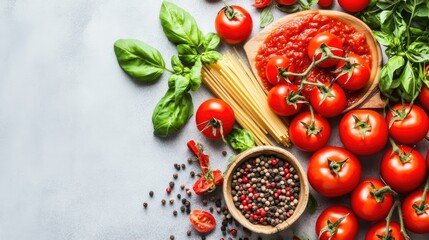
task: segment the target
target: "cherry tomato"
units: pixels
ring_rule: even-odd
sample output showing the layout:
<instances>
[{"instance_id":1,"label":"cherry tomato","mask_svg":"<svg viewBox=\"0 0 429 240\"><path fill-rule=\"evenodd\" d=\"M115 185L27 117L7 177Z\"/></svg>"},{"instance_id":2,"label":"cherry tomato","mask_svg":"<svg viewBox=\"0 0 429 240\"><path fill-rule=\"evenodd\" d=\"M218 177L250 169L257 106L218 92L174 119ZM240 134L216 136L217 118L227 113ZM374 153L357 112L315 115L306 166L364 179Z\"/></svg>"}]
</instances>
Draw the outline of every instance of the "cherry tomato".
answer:
<instances>
[{"instance_id":1,"label":"cherry tomato","mask_svg":"<svg viewBox=\"0 0 429 240\"><path fill-rule=\"evenodd\" d=\"M309 182L315 190L324 196L329 197L336 197L344 195L352 191L359 183L362 171L361 165L359 160L355 155L343 148L333 146L329 146L321 149L314 153L309 161L307 173Z\"/></svg>"},{"instance_id":2,"label":"cherry tomato","mask_svg":"<svg viewBox=\"0 0 429 240\"><path fill-rule=\"evenodd\" d=\"M301 103L294 103L290 101L291 92L295 94L298 90L298 87L294 85L290 84L278 84L269 91L267 99L268 99L268 104L272 111L279 115L284 116L290 116L295 114L301 109L302 105Z\"/></svg>"},{"instance_id":3,"label":"cherry tomato","mask_svg":"<svg viewBox=\"0 0 429 240\"><path fill-rule=\"evenodd\" d=\"M352 211L346 207L342 206L332 206L324 210L317 219L316 224L315 230L319 240L348 240L355 239L358 233L359 226L358 221L356 217ZM338 226L335 226L335 223L338 223Z\"/></svg>"},{"instance_id":4,"label":"cherry tomato","mask_svg":"<svg viewBox=\"0 0 429 240\"><path fill-rule=\"evenodd\" d=\"M406 240L403 236L400 231L400 226L397 222L393 221L391 221L389 225L389 229L390 231L386 231L386 221L382 221L373 225L368 231L366 235L365 240L379 240L384 239L383 237L385 237L388 232L390 232L390 238L385 238L386 239L402 240Z\"/></svg>"},{"instance_id":5,"label":"cherry tomato","mask_svg":"<svg viewBox=\"0 0 429 240\"><path fill-rule=\"evenodd\" d=\"M378 113L372 110L351 110L342 117L339 126L339 132L340 138L345 147L353 153L361 155L370 155L379 152L386 145L388 138L388 132L387 125L382 116Z\"/></svg>"},{"instance_id":6,"label":"cherry tomato","mask_svg":"<svg viewBox=\"0 0 429 240\"><path fill-rule=\"evenodd\" d=\"M197 110L196 115L196 121L197 127L202 134L208 138L213 139L220 139L227 135L232 129L235 121L234 116L234 112L230 105L221 99L214 98L205 101L201 104Z\"/></svg>"},{"instance_id":7,"label":"cherry tomato","mask_svg":"<svg viewBox=\"0 0 429 240\"><path fill-rule=\"evenodd\" d=\"M333 0L319 0L317 4L321 7L325 7L323 8L329 7L333 4Z\"/></svg>"},{"instance_id":8,"label":"cherry tomato","mask_svg":"<svg viewBox=\"0 0 429 240\"><path fill-rule=\"evenodd\" d=\"M285 5L287 6L295 4L297 1L298 0L276 0L277 3L281 5Z\"/></svg>"},{"instance_id":9,"label":"cherry tomato","mask_svg":"<svg viewBox=\"0 0 429 240\"><path fill-rule=\"evenodd\" d=\"M289 132L292 143L299 149L305 151L309 152L313 152L317 150L326 145L331 135L331 128L329 122L324 118L318 114L314 114L314 121L312 121L312 117L310 111L306 111L301 113L294 117L290 124L289 128Z\"/></svg>"},{"instance_id":10,"label":"cherry tomato","mask_svg":"<svg viewBox=\"0 0 429 240\"><path fill-rule=\"evenodd\" d=\"M418 97L418 100L421 106L427 111L429 111L429 89L427 85L425 84L423 84L421 91Z\"/></svg>"},{"instance_id":11,"label":"cherry tomato","mask_svg":"<svg viewBox=\"0 0 429 240\"><path fill-rule=\"evenodd\" d=\"M255 0L255 2L251 5L254 6L256 8L263 8L269 5L272 1L273 0Z\"/></svg>"},{"instance_id":12,"label":"cherry tomato","mask_svg":"<svg viewBox=\"0 0 429 240\"><path fill-rule=\"evenodd\" d=\"M221 39L225 42L229 44L237 44L242 42L247 39L250 35L252 31L253 27L253 21L248 11L241 7L236 5L224 7L217 15L215 21L215 25L216 31Z\"/></svg>"},{"instance_id":13,"label":"cherry tomato","mask_svg":"<svg viewBox=\"0 0 429 240\"><path fill-rule=\"evenodd\" d=\"M358 90L366 86L370 78L370 69L364 59L360 56L351 52L348 56L351 64L347 64L345 61L341 61L336 65L337 70L342 68L346 68L344 72L336 72L337 77L337 81L343 88L347 90L354 91Z\"/></svg>"},{"instance_id":14,"label":"cherry tomato","mask_svg":"<svg viewBox=\"0 0 429 240\"><path fill-rule=\"evenodd\" d=\"M207 177L207 175L203 175L194 183L193 188L194 192L198 195L202 195L209 192L212 192L216 187L214 183L212 178Z\"/></svg>"},{"instance_id":15,"label":"cherry tomato","mask_svg":"<svg viewBox=\"0 0 429 240\"><path fill-rule=\"evenodd\" d=\"M335 56L342 57L344 52L343 47L343 41L337 36L329 32L321 32L313 37L310 41L307 50L308 55L311 60L315 56L316 60L320 60L322 56L322 52L318 51L323 43L327 45ZM327 59L322 62L318 64L318 67L324 67L324 68L336 65L339 61L335 59Z\"/></svg>"},{"instance_id":16,"label":"cherry tomato","mask_svg":"<svg viewBox=\"0 0 429 240\"><path fill-rule=\"evenodd\" d=\"M421 234L425 233L429 233L429 195L426 196L425 205L423 209L419 209L421 203L422 202L423 190L419 190L414 192L409 195L403 200L402 205L403 218L406 228L415 233ZM415 209L416 206L418 209Z\"/></svg>"},{"instance_id":17,"label":"cherry tomato","mask_svg":"<svg viewBox=\"0 0 429 240\"><path fill-rule=\"evenodd\" d=\"M283 78L279 78L279 72L278 68L285 70L287 67L289 72L294 72L294 67L291 60L285 56L278 55L270 58L267 64L266 69L266 77L269 82L273 85L275 85L279 83L287 83L285 79ZM293 81L294 76L288 76L289 81Z\"/></svg>"},{"instance_id":18,"label":"cherry tomato","mask_svg":"<svg viewBox=\"0 0 429 240\"><path fill-rule=\"evenodd\" d=\"M411 106L410 104L404 104L404 109L402 104L397 104L392 107L392 111L389 111L386 116L386 121L389 126L389 132L392 138L397 141L404 144L415 144L424 138L428 132L429 128L429 119L425 111L420 107L416 105Z\"/></svg>"},{"instance_id":19,"label":"cherry tomato","mask_svg":"<svg viewBox=\"0 0 429 240\"><path fill-rule=\"evenodd\" d=\"M215 228L216 224L215 217L214 219L213 215L208 212L207 212L200 210L193 210L190 215L189 217L190 221L196 230L201 233L206 233L211 231Z\"/></svg>"},{"instance_id":20,"label":"cherry tomato","mask_svg":"<svg viewBox=\"0 0 429 240\"><path fill-rule=\"evenodd\" d=\"M370 3L370 0L338 0L339 5L345 10L351 12L359 12L367 8Z\"/></svg>"},{"instance_id":21,"label":"cherry tomato","mask_svg":"<svg viewBox=\"0 0 429 240\"><path fill-rule=\"evenodd\" d=\"M384 219L388 214L390 210L393 205L393 196L389 193L385 194L381 194L376 191L385 186L381 181L373 178L368 178L361 182L354 190L351 195L351 206L355 214L359 217L367 221L378 221Z\"/></svg>"},{"instance_id":22,"label":"cherry tomato","mask_svg":"<svg viewBox=\"0 0 429 240\"><path fill-rule=\"evenodd\" d=\"M327 88L319 88L317 87L312 89L310 96L310 103L315 110L317 112L321 115L327 117L333 117L337 116L343 112L347 105L347 99L346 95L344 91L338 84L334 83L329 89L330 83L323 83Z\"/></svg>"},{"instance_id":23,"label":"cherry tomato","mask_svg":"<svg viewBox=\"0 0 429 240\"><path fill-rule=\"evenodd\" d=\"M408 146L404 145L399 145L398 148L399 153L395 152L392 148L387 151L383 157L380 163L380 168L381 176L384 180L391 188L397 192L402 193L411 191L415 189L422 184L425 179L426 173L426 162L423 156L419 152L412 148Z\"/></svg>"}]
</instances>

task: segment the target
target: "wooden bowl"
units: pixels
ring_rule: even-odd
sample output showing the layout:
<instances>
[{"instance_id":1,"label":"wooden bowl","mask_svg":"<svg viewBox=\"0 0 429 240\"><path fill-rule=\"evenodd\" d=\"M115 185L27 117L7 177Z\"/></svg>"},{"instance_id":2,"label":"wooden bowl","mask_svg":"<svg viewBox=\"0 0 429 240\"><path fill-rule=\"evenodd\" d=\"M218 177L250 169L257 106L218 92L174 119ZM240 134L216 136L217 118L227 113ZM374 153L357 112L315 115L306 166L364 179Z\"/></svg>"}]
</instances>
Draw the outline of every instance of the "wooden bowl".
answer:
<instances>
[{"instance_id":1,"label":"wooden bowl","mask_svg":"<svg viewBox=\"0 0 429 240\"><path fill-rule=\"evenodd\" d=\"M347 107L344 112L354 108L384 108L385 102L381 97L378 87L380 69L382 62L382 57L381 50L376 40L372 34L372 30L363 22L357 18L349 14L342 12L330 10L309 10L287 15L272 23L248 41L244 46L245 51L252 70L261 85L261 87L265 89L259 76L255 64L255 58L260 48L263 44L266 38L270 35L272 31L292 20L307 14L314 14L316 13L338 19L352 26L357 30L364 33L372 56L370 80L361 92L358 98L354 103Z\"/></svg>"},{"instance_id":2,"label":"wooden bowl","mask_svg":"<svg viewBox=\"0 0 429 240\"><path fill-rule=\"evenodd\" d=\"M299 162L291 153L279 147L271 146L258 146L241 153L235 157L225 173L223 187L223 195L227 206L233 218L237 220L242 226L254 232L264 234L273 234L289 228L302 214L306 208L309 196L309 186L306 174ZM275 156L291 164L296 170L299 177L300 189L298 204L294 212L291 217L276 226L256 225L247 220L243 214L235 207L231 190L232 180L233 174L241 164L250 158L260 156L260 155L271 156Z\"/></svg>"}]
</instances>

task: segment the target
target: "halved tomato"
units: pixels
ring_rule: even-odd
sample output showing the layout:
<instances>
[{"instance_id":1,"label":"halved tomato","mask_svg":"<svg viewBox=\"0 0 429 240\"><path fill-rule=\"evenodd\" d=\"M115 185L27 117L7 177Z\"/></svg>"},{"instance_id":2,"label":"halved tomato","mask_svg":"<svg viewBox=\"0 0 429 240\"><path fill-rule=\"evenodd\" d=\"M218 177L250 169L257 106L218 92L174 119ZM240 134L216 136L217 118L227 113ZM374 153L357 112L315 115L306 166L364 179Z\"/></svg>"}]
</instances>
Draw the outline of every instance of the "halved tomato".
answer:
<instances>
[{"instance_id":1,"label":"halved tomato","mask_svg":"<svg viewBox=\"0 0 429 240\"><path fill-rule=\"evenodd\" d=\"M215 217L214 219L213 215L208 212L206 212L202 210L193 210L190 215L189 218L192 224L197 231L201 233L206 233L211 231L215 228L216 224Z\"/></svg>"}]
</instances>

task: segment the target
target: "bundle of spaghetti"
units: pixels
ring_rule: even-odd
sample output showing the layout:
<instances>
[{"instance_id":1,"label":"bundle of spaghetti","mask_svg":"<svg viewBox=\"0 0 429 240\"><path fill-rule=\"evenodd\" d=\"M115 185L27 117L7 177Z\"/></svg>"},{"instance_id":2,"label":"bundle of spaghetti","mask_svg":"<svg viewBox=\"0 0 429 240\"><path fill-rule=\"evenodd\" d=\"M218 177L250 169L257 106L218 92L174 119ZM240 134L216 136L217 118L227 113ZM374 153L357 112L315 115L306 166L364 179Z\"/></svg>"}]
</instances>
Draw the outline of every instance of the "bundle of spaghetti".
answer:
<instances>
[{"instance_id":1,"label":"bundle of spaghetti","mask_svg":"<svg viewBox=\"0 0 429 240\"><path fill-rule=\"evenodd\" d=\"M213 94L229 103L234 110L237 122L243 127L251 131L255 138L255 142L259 145L274 145L267 136L268 133L277 143L281 143L285 146L290 146L290 141L287 127L284 120L270 110L267 102L267 98L266 94L245 62L237 53L238 57L234 56L228 51L222 59L215 64L209 65L204 67L202 73L203 82L210 90Z\"/></svg>"}]
</instances>

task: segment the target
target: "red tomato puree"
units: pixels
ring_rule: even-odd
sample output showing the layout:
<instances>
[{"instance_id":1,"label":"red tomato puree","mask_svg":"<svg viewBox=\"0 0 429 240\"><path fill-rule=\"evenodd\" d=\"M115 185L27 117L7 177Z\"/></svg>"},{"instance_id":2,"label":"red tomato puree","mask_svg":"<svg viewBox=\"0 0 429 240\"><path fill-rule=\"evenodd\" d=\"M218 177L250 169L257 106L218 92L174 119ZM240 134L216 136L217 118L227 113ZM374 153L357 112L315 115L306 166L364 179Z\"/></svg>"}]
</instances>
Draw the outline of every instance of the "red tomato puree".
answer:
<instances>
[{"instance_id":1,"label":"red tomato puree","mask_svg":"<svg viewBox=\"0 0 429 240\"><path fill-rule=\"evenodd\" d=\"M371 66L371 56L369 47L366 41L365 35L346 23L336 18L321 15L315 13L306 15L294 19L277 28L266 38L264 43L259 50L255 59L256 63L256 69L266 88L269 89L273 86L267 80L265 74L265 68L270 57L277 55L284 55L291 59L295 66L295 72L300 73L305 71L311 63L311 59L307 56L307 47L311 39L319 33L328 31L342 39L345 52L358 54ZM306 78L307 81L315 82L315 78L323 82L334 80L335 76L332 72L333 68L324 69L315 67ZM358 99L361 93L359 92L347 93L348 99L348 105L350 105ZM304 96L308 97L313 86L306 86L302 92ZM300 80L296 79L294 84L299 84Z\"/></svg>"}]
</instances>

